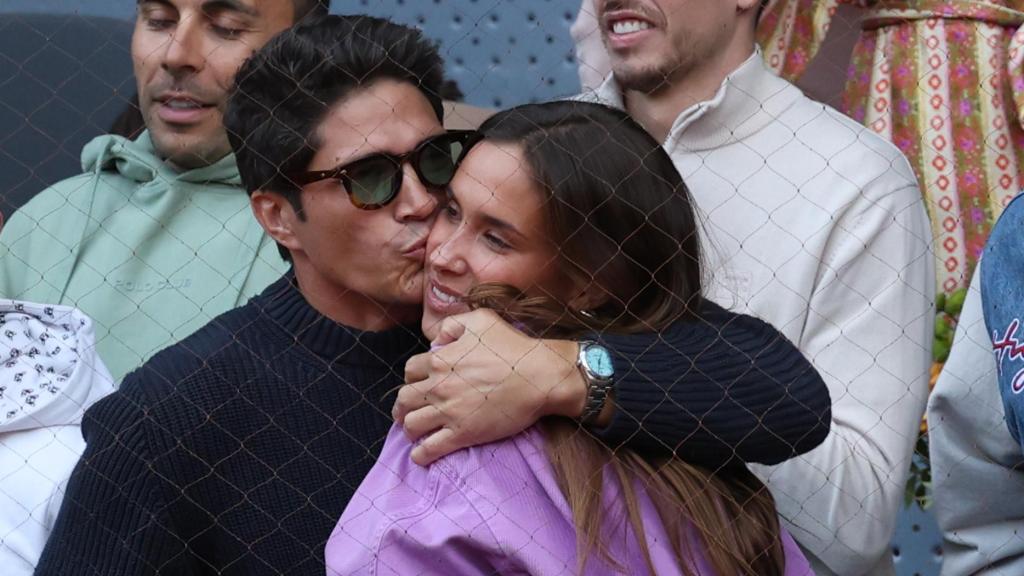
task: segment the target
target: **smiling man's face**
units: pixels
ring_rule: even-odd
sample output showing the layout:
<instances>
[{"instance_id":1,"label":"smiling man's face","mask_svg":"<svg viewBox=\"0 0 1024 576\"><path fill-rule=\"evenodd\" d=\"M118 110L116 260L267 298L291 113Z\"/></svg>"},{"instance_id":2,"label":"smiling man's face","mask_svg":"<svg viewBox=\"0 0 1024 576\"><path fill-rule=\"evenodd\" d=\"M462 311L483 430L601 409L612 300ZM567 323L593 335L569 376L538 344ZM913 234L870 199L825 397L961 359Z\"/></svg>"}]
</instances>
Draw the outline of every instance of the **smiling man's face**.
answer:
<instances>
[{"instance_id":1,"label":"smiling man's face","mask_svg":"<svg viewBox=\"0 0 1024 576\"><path fill-rule=\"evenodd\" d=\"M157 153L182 170L208 165L226 156L231 150L222 123L223 109L236 72L244 60L276 34L291 26L295 17L292 0L140 0L131 51L138 88L140 108Z\"/></svg>"},{"instance_id":2,"label":"smiling man's face","mask_svg":"<svg viewBox=\"0 0 1024 576\"><path fill-rule=\"evenodd\" d=\"M720 58L725 52L739 24L737 4L750 1L731 2L723 0L596 0L602 38L607 50L615 77L622 88L644 92L655 92Z\"/></svg>"}]
</instances>

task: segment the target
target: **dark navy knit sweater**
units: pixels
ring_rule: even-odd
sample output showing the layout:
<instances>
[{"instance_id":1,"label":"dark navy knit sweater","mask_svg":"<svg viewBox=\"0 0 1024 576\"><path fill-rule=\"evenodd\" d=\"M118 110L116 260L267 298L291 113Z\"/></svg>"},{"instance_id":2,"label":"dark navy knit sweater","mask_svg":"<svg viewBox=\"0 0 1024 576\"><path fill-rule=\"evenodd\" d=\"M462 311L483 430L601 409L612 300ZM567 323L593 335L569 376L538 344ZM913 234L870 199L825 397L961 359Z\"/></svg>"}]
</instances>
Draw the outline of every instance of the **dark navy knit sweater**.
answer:
<instances>
[{"instance_id":1,"label":"dark navy knit sweater","mask_svg":"<svg viewBox=\"0 0 1024 576\"><path fill-rule=\"evenodd\" d=\"M164 351L126 378L120 390L88 410L82 426L88 446L70 481L61 513L36 573L44 575L218 574L223 575L324 574L323 547L344 507L372 465L389 427L393 388L401 384L405 359L426 347L414 326L377 333L358 332L331 322L307 304L289 274L243 307L220 316L195 334ZM760 461L776 461L814 447L829 430L829 399L826 387L794 347L766 324L710 307L704 322L683 326L660 337L610 338L606 342L619 352L621 413L604 433L614 443L626 441L639 449L663 451L672 446L712 464L751 452Z\"/></svg>"}]
</instances>

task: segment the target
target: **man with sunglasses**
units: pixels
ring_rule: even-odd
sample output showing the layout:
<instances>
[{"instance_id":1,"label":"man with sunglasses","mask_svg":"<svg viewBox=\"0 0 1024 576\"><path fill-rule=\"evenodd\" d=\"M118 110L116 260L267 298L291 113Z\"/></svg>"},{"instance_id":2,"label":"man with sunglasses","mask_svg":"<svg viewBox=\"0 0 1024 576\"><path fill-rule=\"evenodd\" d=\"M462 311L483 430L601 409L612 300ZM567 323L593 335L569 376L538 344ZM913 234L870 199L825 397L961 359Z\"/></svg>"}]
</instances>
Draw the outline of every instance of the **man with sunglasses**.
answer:
<instances>
[{"instance_id":1,"label":"man with sunglasses","mask_svg":"<svg viewBox=\"0 0 1024 576\"><path fill-rule=\"evenodd\" d=\"M62 511L36 574L323 574L323 546L344 507L372 465L391 424L391 405L407 358L428 348L419 333L425 239L441 197L472 134L443 130L440 90L442 63L436 49L415 30L366 16L330 16L316 23L298 27L274 39L243 67L224 118L255 216L293 268L245 306L222 315L190 337L160 353L126 379L119 391L96 404L85 416L83 430L88 446L70 481ZM748 439L782 433L791 452L807 451L828 432L828 401L824 385L795 348L765 324L732 315L703 331L671 336L649 373L666 373L684 352L697 378L728 377L733 394L745 395L757 384L759 399L775 408L754 411L765 423L752 423L718 387L700 392L722 407L703 435L723 434L718 443L724 461ZM527 379L584 382L580 369L553 343L538 345L519 371ZM739 329L744 334L725 355L707 351L712 335ZM742 439L729 445L736 420L744 427ZM583 412L583 395L566 415Z\"/></svg>"},{"instance_id":2,"label":"man with sunglasses","mask_svg":"<svg viewBox=\"0 0 1024 576\"><path fill-rule=\"evenodd\" d=\"M137 113L144 118L146 131L131 140L112 134L97 136L81 151L82 174L54 183L12 214L0 232L0 298L41 304L43 309L59 304L77 308L93 320L95 353L110 372L95 370L94 381L105 381L111 374L115 383L157 351L185 337L217 315L246 301L280 276L286 268L260 226L251 217L221 117L235 71L251 53L280 31L303 19L326 15L330 0L139 0L117 3L137 12L130 53L138 92ZM63 492L61 488L83 448L75 414L89 406L62 392L53 398L48 412L66 414L68 424L59 438L45 419L27 418L0 433L0 451L19 464L0 467L0 573L9 576L30 575L39 558ZM45 391L27 385L23 382L0 381L0 404L12 395L28 400ZM38 435L49 436L48 450L40 451L24 442ZM23 355L16 373L35 372L35 363ZM0 352L2 364L18 363Z\"/></svg>"},{"instance_id":3,"label":"man with sunglasses","mask_svg":"<svg viewBox=\"0 0 1024 576\"><path fill-rule=\"evenodd\" d=\"M421 142L411 151L399 154L377 152L327 170L300 172L288 176L288 180L300 186L330 180L338 184L355 207L364 210L376 210L385 206L395 199L401 190L404 178L403 167L407 162L422 183L435 189L442 189L448 184L467 144L476 139L476 133L471 130L449 130L444 133L429 137Z\"/></svg>"},{"instance_id":4,"label":"man with sunglasses","mask_svg":"<svg viewBox=\"0 0 1024 576\"><path fill-rule=\"evenodd\" d=\"M223 314L188 338L158 354L124 380L119 391L96 404L82 422L87 448L73 475L56 525L36 574L324 574L323 545L351 495L373 463L391 421L389 391L401 383L400 368L408 357L425 347L418 332L425 237L466 133L446 133L441 123L442 63L436 49L415 30L374 18L332 16L276 37L259 55L281 49L310 74L300 74L303 84L322 87L315 94L296 89L296 82L260 86L263 96L299 113L246 133L231 132L259 104L240 88L230 98L224 121L240 159L273 136L275 146L299 151L272 171L242 170L255 217L291 263L291 270L244 306ZM250 60L239 77L259 66Z\"/></svg>"}]
</instances>

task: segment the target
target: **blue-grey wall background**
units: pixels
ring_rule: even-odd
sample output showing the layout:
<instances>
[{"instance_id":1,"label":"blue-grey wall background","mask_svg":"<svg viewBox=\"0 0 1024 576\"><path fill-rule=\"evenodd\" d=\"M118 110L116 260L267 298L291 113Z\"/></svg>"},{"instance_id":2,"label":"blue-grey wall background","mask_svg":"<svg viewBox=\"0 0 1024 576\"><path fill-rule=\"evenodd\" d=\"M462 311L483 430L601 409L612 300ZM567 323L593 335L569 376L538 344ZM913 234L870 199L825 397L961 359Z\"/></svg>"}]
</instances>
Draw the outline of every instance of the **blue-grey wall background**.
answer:
<instances>
[{"instance_id":1,"label":"blue-grey wall background","mask_svg":"<svg viewBox=\"0 0 1024 576\"><path fill-rule=\"evenodd\" d=\"M468 103L480 106L499 107L569 95L578 91L579 86L569 30L579 5L579 0L333 0L332 13L357 12L389 17L402 23L419 26L430 37L439 41L449 77L457 82ZM0 13L71 14L108 17L128 20L134 18L135 2L131 0L3 0L0 4Z\"/></svg>"}]
</instances>

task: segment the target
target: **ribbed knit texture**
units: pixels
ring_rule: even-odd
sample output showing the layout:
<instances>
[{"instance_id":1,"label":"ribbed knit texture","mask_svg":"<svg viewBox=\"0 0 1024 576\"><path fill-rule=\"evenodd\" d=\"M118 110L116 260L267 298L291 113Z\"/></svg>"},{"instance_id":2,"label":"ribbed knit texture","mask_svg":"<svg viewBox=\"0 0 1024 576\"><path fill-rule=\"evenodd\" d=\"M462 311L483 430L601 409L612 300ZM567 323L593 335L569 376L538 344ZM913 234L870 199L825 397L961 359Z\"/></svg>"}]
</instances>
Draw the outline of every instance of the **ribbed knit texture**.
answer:
<instances>
[{"instance_id":1,"label":"ribbed knit texture","mask_svg":"<svg viewBox=\"0 0 1024 576\"><path fill-rule=\"evenodd\" d=\"M88 410L82 429L89 445L70 482L61 514L36 573L42 575L117 576L159 574L278 575L324 575L323 546L354 491L372 466L391 424L392 389L401 384L405 359L426 347L415 328L400 327L383 333L361 333L333 323L308 305L287 275L243 307L227 313L182 342L162 352L126 379L119 391ZM767 324L708 305L701 321L683 322L662 336L604 337L616 353L618 414L604 434L611 441L661 453L676 447L695 462L714 465L741 455L758 462L774 462L817 445L828 431L830 403L826 387L795 348Z\"/></svg>"},{"instance_id":2,"label":"ribbed knit texture","mask_svg":"<svg viewBox=\"0 0 1024 576\"><path fill-rule=\"evenodd\" d=\"M405 358L425 347L416 328L401 327L382 333L360 333L334 323L310 308L287 275L245 306L228 313L128 376L118 393L106 398L88 412L82 430L89 445L72 479L62 512L36 573L60 575L218 574L229 575L284 574L323 575L323 546L344 507L372 465L389 428L393 396L387 392L402 383Z\"/></svg>"},{"instance_id":3,"label":"ribbed knit texture","mask_svg":"<svg viewBox=\"0 0 1024 576\"><path fill-rule=\"evenodd\" d=\"M775 464L813 449L825 439L831 426L831 400L826 386L819 375L791 342L765 322L749 316L734 314L705 299L699 319L679 322L663 334L631 335L605 335L599 339L613 352L616 373L615 392L616 411L608 428L597 432L608 445L626 445L640 452L673 452L688 461L714 467L741 462Z\"/></svg>"}]
</instances>

